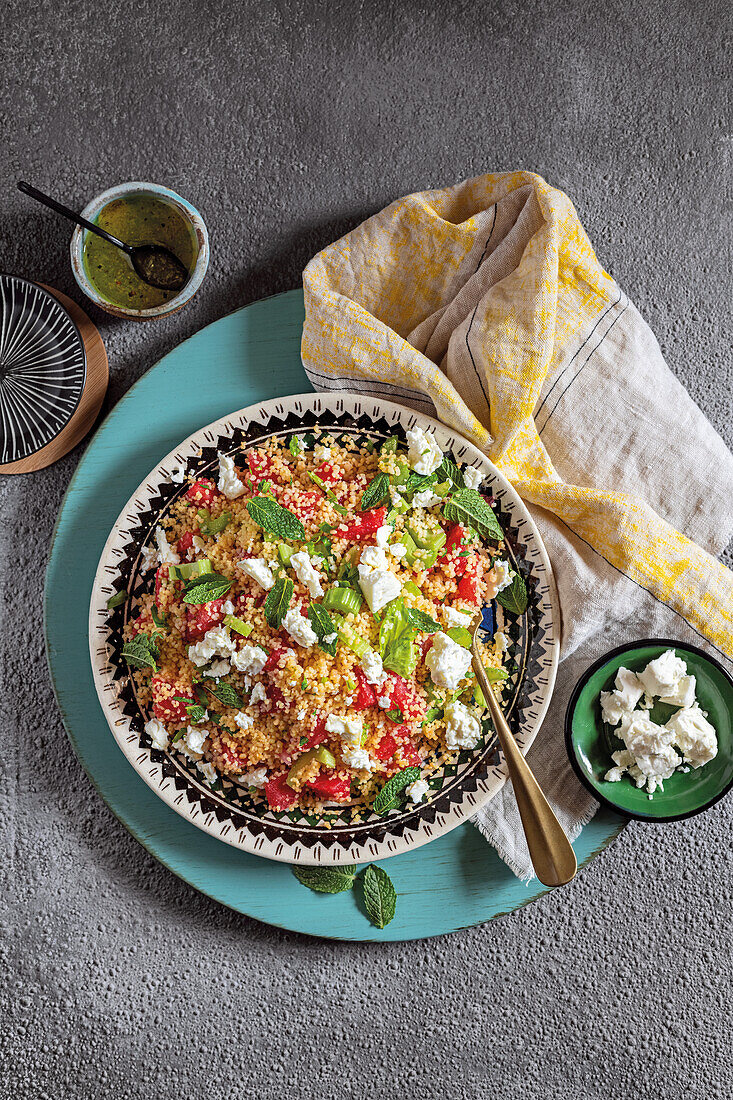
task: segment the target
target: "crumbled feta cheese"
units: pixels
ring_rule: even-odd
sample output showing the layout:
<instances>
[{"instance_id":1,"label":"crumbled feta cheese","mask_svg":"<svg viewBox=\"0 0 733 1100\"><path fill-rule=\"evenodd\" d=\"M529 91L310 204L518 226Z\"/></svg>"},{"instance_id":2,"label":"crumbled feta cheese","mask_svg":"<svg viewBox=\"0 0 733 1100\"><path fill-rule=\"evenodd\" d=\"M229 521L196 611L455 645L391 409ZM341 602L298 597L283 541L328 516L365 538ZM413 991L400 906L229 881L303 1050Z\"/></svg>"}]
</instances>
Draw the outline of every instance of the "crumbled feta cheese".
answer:
<instances>
[{"instance_id":1,"label":"crumbled feta cheese","mask_svg":"<svg viewBox=\"0 0 733 1100\"><path fill-rule=\"evenodd\" d=\"M153 747L157 749L164 750L168 749L169 743L169 739L168 734L163 724L158 719L153 718L144 725L145 732L151 739Z\"/></svg>"},{"instance_id":2,"label":"crumbled feta cheese","mask_svg":"<svg viewBox=\"0 0 733 1100\"><path fill-rule=\"evenodd\" d=\"M282 623L283 628L287 631L296 643L303 647L308 648L317 643L318 638L309 621L297 609L290 609L286 614Z\"/></svg>"},{"instance_id":3,"label":"crumbled feta cheese","mask_svg":"<svg viewBox=\"0 0 733 1100\"><path fill-rule=\"evenodd\" d=\"M152 568L158 564L158 553L157 549L150 546L144 546L142 552L142 558L140 568L142 572L147 572Z\"/></svg>"},{"instance_id":4,"label":"crumbled feta cheese","mask_svg":"<svg viewBox=\"0 0 733 1100\"><path fill-rule=\"evenodd\" d=\"M488 589L495 595L502 591L511 584L515 574L508 562L501 560L497 560L487 575L487 581Z\"/></svg>"},{"instance_id":5,"label":"crumbled feta cheese","mask_svg":"<svg viewBox=\"0 0 733 1100\"><path fill-rule=\"evenodd\" d=\"M185 478L185 465L176 465L172 467L170 474L170 480L175 484L182 484Z\"/></svg>"},{"instance_id":6,"label":"crumbled feta cheese","mask_svg":"<svg viewBox=\"0 0 733 1100\"><path fill-rule=\"evenodd\" d=\"M388 561L384 549L378 546L367 546L362 550L359 563L369 570L384 569L388 569Z\"/></svg>"},{"instance_id":7,"label":"crumbled feta cheese","mask_svg":"<svg viewBox=\"0 0 733 1100\"><path fill-rule=\"evenodd\" d=\"M393 508L399 508L403 500L403 496L399 489L395 486L389 485L389 492L390 502Z\"/></svg>"},{"instance_id":8,"label":"crumbled feta cheese","mask_svg":"<svg viewBox=\"0 0 733 1100\"><path fill-rule=\"evenodd\" d=\"M257 683L253 688L250 699L250 705L256 706L268 701L267 693L264 687L261 683Z\"/></svg>"},{"instance_id":9,"label":"crumbled feta cheese","mask_svg":"<svg viewBox=\"0 0 733 1100\"><path fill-rule=\"evenodd\" d=\"M671 776L678 764L682 762L671 743L673 739L672 733L664 727L653 722L646 714L638 711L624 717L617 732L633 759L633 763L627 765L616 763L621 767L625 767L639 788L645 787L649 793L653 793L657 788L662 789L663 781Z\"/></svg>"},{"instance_id":10,"label":"crumbled feta cheese","mask_svg":"<svg viewBox=\"0 0 733 1100\"><path fill-rule=\"evenodd\" d=\"M267 771L265 767L254 768L251 772L241 774L235 778L242 786L253 787L259 789L263 788L266 784L267 780Z\"/></svg>"},{"instance_id":11,"label":"crumbled feta cheese","mask_svg":"<svg viewBox=\"0 0 733 1100\"><path fill-rule=\"evenodd\" d=\"M429 789L428 784L424 779L419 779L410 784L406 789L406 793L412 802L416 804L422 801Z\"/></svg>"},{"instance_id":12,"label":"crumbled feta cheese","mask_svg":"<svg viewBox=\"0 0 733 1100\"><path fill-rule=\"evenodd\" d=\"M444 622L447 627L468 627L472 620L472 615L449 606L443 606L443 612Z\"/></svg>"},{"instance_id":13,"label":"crumbled feta cheese","mask_svg":"<svg viewBox=\"0 0 733 1100\"><path fill-rule=\"evenodd\" d=\"M263 671L268 655L266 651L259 646L250 644L245 644L241 649L235 652L232 657L232 663L234 667L248 677L253 677L258 675Z\"/></svg>"},{"instance_id":14,"label":"crumbled feta cheese","mask_svg":"<svg viewBox=\"0 0 733 1100\"><path fill-rule=\"evenodd\" d=\"M238 728L244 731L250 728L254 725L254 718L239 710L234 716L234 721Z\"/></svg>"},{"instance_id":15,"label":"crumbled feta cheese","mask_svg":"<svg viewBox=\"0 0 733 1100\"><path fill-rule=\"evenodd\" d=\"M688 706L680 710L667 721L666 728L671 732L674 743L682 752L685 762L695 768L699 768L714 758L717 754L718 748L715 728L707 720L696 701L693 706Z\"/></svg>"},{"instance_id":16,"label":"crumbled feta cheese","mask_svg":"<svg viewBox=\"0 0 733 1100\"><path fill-rule=\"evenodd\" d=\"M470 710L462 703L457 700L448 704L445 709L446 733L446 744L449 749L462 748L474 748L480 739L481 733L480 722Z\"/></svg>"},{"instance_id":17,"label":"crumbled feta cheese","mask_svg":"<svg viewBox=\"0 0 733 1100\"><path fill-rule=\"evenodd\" d=\"M391 709L391 698L389 695L377 696L377 702L380 708L385 709Z\"/></svg>"},{"instance_id":18,"label":"crumbled feta cheese","mask_svg":"<svg viewBox=\"0 0 733 1100\"><path fill-rule=\"evenodd\" d=\"M239 477L232 457L219 452L218 454L219 466L218 489L227 499L232 500L237 498L243 494L246 487Z\"/></svg>"},{"instance_id":19,"label":"crumbled feta cheese","mask_svg":"<svg viewBox=\"0 0 733 1100\"><path fill-rule=\"evenodd\" d=\"M445 633L439 632L433 635L433 643L425 658L425 662L430 671L432 680L437 686L449 691L455 691L459 683L466 675L471 665L471 652L459 645Z\"/></svg>"},{"instance_id":20,"label":"crumbled feta cheese","mask_svg":"<svg viewBox=\"0 0 733 1100\"><path fill-rule=\"evenodd\" d=\"M413 494L412 502L413 507L418 508L428 509L442 502L442 498L429 489Z\"/></svg>"},{"instance_id":21,"label":"crumbled feta cheese","mask_svg":"<svg viewBox=\"0 0 733 1100\"><path fill-rule=\"evenodd\" d=\"M352 748L360 748L363 729L363 720L359 718L352 718L345 716L330 715L326 718L325 727L326 732L332 733L339 737L344 746Z\"/></svg>"},{"instance_id":22,"label":"crumbled feta cheese","mask_svg":"<svg viewBox=\"0 0 733 1100\"><path fill-rule=\"evenodd\" d=\"M304 550L292 554L290 564L294 570L298 579L307 589L311 597L323 596L323 590L318 573L314 569L308 551Z\"/></svg>"},{"instance_id":23,"label":"crumbled feta cheese","mask_svg":"<svg viewBox=\"0 0 733 1100\"><path fill-rule=\"evenodd\" d=\"M477 490L484 479L485 475L481 470L475 467L467 467L462 470L465 485L467 488Z\"/></svg>"},{"instance_id":24,"label":"crumbled feta cheese","mask_svg":"<svg viewBox=\"0 0 733 1100\"><path fill-rule=\"evenodd\" d=\"M632 713L642 694L643 687L638 677L628 669L622 667L617 670L614 690L600 693L600 699L602 714L604 721L613 726L617 725L626 717Z\"/></svg>"},{"instance_id":25,"label":"crumbled feta cheese","mask_svg":"<svg viewBox=\"0 0 733 1100\"><path fill-rule=\"evenodd\" d=\"M233 602L228 599L224 601L222 607L222 611L224 615L235 615L235 608Z\"/></svg>"},{"instance_id":26,"label":"crumbled feta cheese","mask_svg":"<svg viewBox=\"0 0 733 1100\"><path fill-rule=\"evenodd\" d=\"M333 456L331 446L323 445L319 443L314 446L314 458L317 463L330 462Z\"/></svg>"},{"instance_id":27,"label":"crumbled feta cheese","mask_svg":"<svg viewBox=\"0 0 733 1100\"><path fill-rule=\"evenodd\" d=\"M214 783L218 777L218 773L214 767L210 762L198 761L196 767L203 776L206 782L210 784Z\"/></svg>"},{"instance_id":28,"label":"crumbled feta cheese","mask_svg":"<svg viewBox=\"0 0 733 1100\"><path fill-rule=\"evenodd\" d=\"M385 676L383 669L383 662L381 656L373 650L369 649L363 655L361 659L361 667L368 683L372 685L379 686L384 682Z\"/></svg>"},{"instance_id":29,"label":"crumbled feta cheese","mask_svg":"<svg viewBox=\"0 0 733 1100\"><path fill-rule=\"evenodd\" d=\"M215 661L210 665L209 669L204 672L205 676L217 679L228 675L231 670L230 663L226 660L220 659Z\"/></svg>"},{"instance_id":30,"label":"crumbled feta cheese","mask_svg":"<svg viewBox=\"0 0 733 1100\"><path fill-rule=\"evenodd\" d=\"M373 770L374 765L367 751L361 748L343 749L341 755L344 764L348 767L359 770L364 770L370 772Z\"/></svg>"},{"instance_id":31,"label":"crumbled feta cheese","mask_svg":"<svg viewBox=\"0 0 733 1100\"><path fill-rule=\"evenodd\" d=\"M244 574L254 580L265 590L269 590L274 586L275 580L272 572L265 559L261 558L250 558L239 561L237 564Z\"/></svg>"},{"instance_id":32,"label":"crumbled feta cheese","mask_svg":"<svg viewBox=\"0 0 733 1100\"><path fill-rule=\"evenodd\" d=\"M201 553L205 552L206 548L206 544L204 540L198 535L194 535L192 541L192 547L197 553Z\"/></svg>"},{"instance_id":33,"label":"crumbled feta cheese","mask_svg":"<svg viewBox=\"0 0 733 1100\"><path fill-rule=\"evenodd\" d=\"M202 753L204 743L208 735L206 728L190 726L186 729L185 739L188 749L193 753L198 754Z\"/></svg>"},{"instance_id":34,"label":"crumbled feta cheese","mask_svg":"<svg viewBox=\"0 0 733 1100\"><path fill-rule=\"evenodd\" d=\"M681 679L686 675L687 671L684 661L676 655L673 649L669 649L647 665L643 672L639 674L639 679L648 695L659 697L673 693L678 686Z\"/></svg>"},{"instance_id":35,"label":"crumbled feta cheese","mask_svg":"<svg viewBox=\"0 0 733 1100\"><path fill-rule=\"evenodd\" d=\"M696 677L693 675L683 675L673 690L667 694L660 696L660 702L685 708L690 708L695 704L696 684Z\"/></svg>"},{"instance_id":36,"label":"crumbled feta cheese","mask_svg":"<svg viewBox=\"0 0 733 1100\"><path fill-rule=\"evenodd\" d=\"M393 532L392 526L388 524L384 524L379 527L375 533L376 544L378 548L385 550L387 549L389 539Z\"/></svg>"},{"instance_id":37,"label":"crumbled feta cheese","mask_svg":"<svg viewBox=\"0 0 733 1100\"><path fill-rule=\"evenodd\" d=\"M161 526L157 526L155 532L155 538L158 549L158 559L160 564L180 564L180 558L178 554L168 542L164 531Z\"/></svg>"},{"instance_id":38,"label":"crumbled feta cheese","mask_svg":"<svg viewBox=\"0 0 733 1100\"><path fill-rule=\"evenodd\" d=\"M402 542L397 542L387 547L391 555L398 560L404 558L407 553L407 548Z\"/></svg>"},{"instance_id":39,"label":"crumbled feta cheese","mask_svg":"<svg viewBox=\"0 0 733 1100\"><path fill-rule=\"evenodd\" d=\"M203 638L188 648L188 659L198 667L202 667L216 656L227 659L234 657L236 647L226 627L218 625L207 632Z\"/></svg>"},{"instance_id":40,"label":"crumbled feta cheese","mask_svg":"<svg viewBox=\"0 0 733 1100\"><path fill-rule=\"evenodd\" d=\"M323 642L328 645L332 644L337 641L338 635L335 631L323 637Z\"/></svg>"},{"instance_id":41,"label":"crumbled feta cheese","mask_svg":"<svg viewBox=\"0 0 733 1100\"><path fill-rule=\"evenodd\" d=\"M443 454L433 435L419 428L405 432L408 444L408 459L411 467L415 472L427 476L434 472L441 465Z\"/></svg>"},{"instance_id":42,"label":"crumbled feta cheese","mask_svg":"<svg viewBox=\"0 0 733 1100\"><path fill-rule=\"evenodd\" d=\"M494 635L493 640L498 652L503 653L507 651L509 643L509 640L505 634L501 631L497 631Z\"/></svg>"}]
</instances>

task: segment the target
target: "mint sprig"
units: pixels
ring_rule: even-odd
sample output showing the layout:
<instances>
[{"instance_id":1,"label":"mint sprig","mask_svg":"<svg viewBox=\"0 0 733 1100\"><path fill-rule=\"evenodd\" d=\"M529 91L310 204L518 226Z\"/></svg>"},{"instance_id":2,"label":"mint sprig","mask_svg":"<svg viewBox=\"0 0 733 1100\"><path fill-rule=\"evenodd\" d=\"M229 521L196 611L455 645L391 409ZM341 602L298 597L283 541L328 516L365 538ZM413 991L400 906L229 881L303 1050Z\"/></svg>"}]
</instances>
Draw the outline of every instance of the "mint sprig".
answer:
<instances>
[{"instance_id":1,"label":"mint sprig","mask_svg":"<svg viewBox=\"0 0 733 1100\"><path fill-rule=\"evenodd\" d=\"M477 490L464 488L458 490L448 499L443 507L443 515L448 522L465 524L475 529L479 535L485 538L500 542L504 540L504 534L493 510Z\"/></svg>"},{"instance_id":2,"label":"mint sprig","mask_svg":"<svg viewBox=\"0 0 733 1100\"><path fill-rule=\"evenodd\" d=\"M418 630L430 634L441 630L440 625L427 614L417 609L411 608L407 608L407 614L409 622Z\"/></svg>"},{"instance_id":3,"label":"mint sprig","mask_svg":"<svg viewBox=\"0 0 733 1100\"><path fill-rule=\"evenodd\" d=\"M263 608L265 617L268 624L272 629L279 629L288 609L294 590L293 581L289 578L280 578L268 593Z\"/></svg>"},{"instance_id":4,"label":"mint sprig","mask_svg":"<svg viewBox=\"0 0 733 1100\"><path fill-rule=\"evenodd\" d=\"M270 498L262 496L256 496L245 505L251 517L257 525L270 533L287 540L305 540L305 531L302 523L296 515Z\"/></svg>"},{"instance_id":5,"label":"mint sprig","mask_svg":"<svg viewBox=\"0 0 733 1100\"><path fill-rule=\"evenodd\" d=\"M201 683L209 693L219 702L224 706L238 709L242 707L243 701L235 689L228 683L224 681L213 683L207 679Z\"/></svg>"},{"instance_id":6,"label":"mint sprig","mask_svg":"<svg viewBox=\"0 0 733 1100\"><path fill-rule=\"evenodd\" d=\"M448 480L457 488L465 488L465 482L463 474L455 462L446 456L444 456L441 464L435 472L437 481L442 482Z\"/></svg>"},{"instance_id":7,"label":"mint sprig","mask_svg":"<svg viewBox=\"0 0 733 1100\"><path fill-rule=\"evenodd\" d=\"M375 798L373 804L373 812L382 815L397 806L399 796L405 788L420 777L420 771L418 767L411 766L403 769L392 777L382 788Z\"/></svg>"},{"instance_id":8,"label":"mint sprig","mask_svg":"<svg viewBox=\"0 0 733 1100\"><path fill-rule=\"evenodd\" d=\"M158 668L157 662L159 657L158 645L155 638L141 631L123 646L122 655L134 668L143 668L150 667L154 673Z\"/></svg>"},{"instance_id":9,"label":"mint sprig","mask_svg":"<svg viewBox=\"0 0 733 1100\"><path fill-rule=\"evenodd\" d=\"M353 887L356 870L356 865L347 865L345 866L321 867L293 867L293 873L300 883L317 892L333 894L349 890Z\"/></svg>"},{"instance_id":10,"label":"mint sprig","mask_svg":"<svg viewBox=\"0 0 733 1100\"><path fill-rule=\"evenodd\" d=\"M376 865L369 865L366 870L363 877L363 895L366 912L372 924L381 930L395 917L397 895L393 883L385 871Z\"/></svg>"}]
</instances>

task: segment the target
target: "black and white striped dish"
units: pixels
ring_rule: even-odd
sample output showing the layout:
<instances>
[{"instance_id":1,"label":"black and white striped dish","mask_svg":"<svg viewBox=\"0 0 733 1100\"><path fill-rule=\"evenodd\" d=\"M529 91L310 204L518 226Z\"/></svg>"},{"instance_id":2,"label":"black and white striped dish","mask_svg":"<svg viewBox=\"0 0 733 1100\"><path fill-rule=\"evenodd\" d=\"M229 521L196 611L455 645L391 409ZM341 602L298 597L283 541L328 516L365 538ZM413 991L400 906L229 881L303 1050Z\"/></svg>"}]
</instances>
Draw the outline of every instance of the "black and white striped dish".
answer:
<instances>
[{"instance_id":1,"label":"black and white striped dish","mask_svg":"<svg viewBox=\"0 0 733 1100\"><path fill-rule=\"evenodd\" d=\"M0 464L11 463L35 453L54 439L70 420L80 401L86 378L86 353L80 332L68 313L53 295L28 280L12 275L0 275Z\"/></svg>"}]
</instances>

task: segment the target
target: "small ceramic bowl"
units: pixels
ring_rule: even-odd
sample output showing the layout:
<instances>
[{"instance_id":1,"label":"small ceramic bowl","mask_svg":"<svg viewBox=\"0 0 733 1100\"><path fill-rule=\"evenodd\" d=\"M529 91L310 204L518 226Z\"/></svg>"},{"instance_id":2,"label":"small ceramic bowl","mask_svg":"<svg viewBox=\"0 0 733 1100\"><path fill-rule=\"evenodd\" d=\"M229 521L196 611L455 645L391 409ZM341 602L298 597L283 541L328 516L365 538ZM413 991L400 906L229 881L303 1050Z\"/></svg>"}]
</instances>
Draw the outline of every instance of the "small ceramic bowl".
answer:
<instances>
[{"instance_id":1,"label":"small ceramic bowl","mask_svg":"<svg viewBox=\"0 0 733 1100\"><path fill-rule=\"evenodd\" d=\"M137 320L149 320L165 316L178 311L189 302L199 288L205 276L209 260L209 242L207 230L201 215L192 205L175 192L157 184L142 182L129 182L118 185L103 192L88 203L81 214L88 221L95 222L102 209L113 200L136 195L148 195L166 200L189 222L196 243L195 264L191 276L179 294L168 301L157 306L145 309L129 309L121 307L106 300L88 278L84 269L83 252L87 231L77 226L72 236L70 250L73 274L80 288L88 298L102 309L116 316Z\"/></svg>"},{"instance_id":2,"label":"small ceramic bowl","mask_svg":"<svg viewBox=\"0 0 733 1100\"><path fill-rule=\"evenodd\" d=\"M721 664L699 648L668 639L648 639L617 648L601 658L584 673L571 695L565 718L566 746L572 766L580 781L596 799L613 810L628 817L653 822L666 822L691 817L711 807L733 788L733 681ZM611 690L619 667L623 666L637 673L667 649L672 649L684 660L689 673L696 677L696 698L717 732L718 750L716 757L706 765L688 772L675 772L651 798L626 775L616 782L604 780L604 775L614 765L610 754L623 747L602 719L599 692Z\"/></svg>"},{"instance_id":3,"label":"small ceramic bowl","mask_svg":"<svg viewBox=\"0 0 733 1100\"><path fill-rule=\"evenodd\" d=\"M17 462L39 451L53 440L70 421L79 404L86 380L86 353L82 335L68 312L50 292L28 280L14 275L2 274L0 278L0 447L0 465Z\"/></svg>"}]
</instances>

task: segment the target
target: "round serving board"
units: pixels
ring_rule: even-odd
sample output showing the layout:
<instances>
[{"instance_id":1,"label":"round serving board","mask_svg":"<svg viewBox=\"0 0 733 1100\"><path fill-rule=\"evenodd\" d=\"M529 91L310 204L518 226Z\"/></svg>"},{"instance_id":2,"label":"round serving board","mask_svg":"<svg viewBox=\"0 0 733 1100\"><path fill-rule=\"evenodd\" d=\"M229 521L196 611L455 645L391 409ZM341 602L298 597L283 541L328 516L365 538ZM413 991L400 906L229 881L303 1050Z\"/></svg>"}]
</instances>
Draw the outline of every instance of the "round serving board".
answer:
<instances>
[{"instance_id":1,"label":"round serving board","mask_svg":"<svg viewBox=\"0 0 733 1100\"><path fill-rule=\"evenodd\" d=\"M546 892L537 882L519 883L473 826L465 825L424 847L390 859L386 866L399 894L396 918L382 931L372 927L363 914L357 891L335 895L317 895L299 884L287 866L230 847L177 816L127 764L108 729L94 689L87 647L87 606L97 561L121 506L148 471L168 452L201 425L254 402L305 391L309 388L299 357L304 305L301 291L294 291L247 306L203 330L163 358L121 399L94 436L74 475L61 508L53 538L46 581L45 622L49 666L64 723L79 758L104 800L133 835L164 865L200 891L238 911L277 926L309 934L348 940L406 940L426 937L476 925L516 909ZM616 836L625 822L608 811L600 811L574 845L581 867Z\"/></svg>"},{"instance_id":2,"label":"round serving board","mask_svg":"<svg viewBox=\"0 0 733 1100\"><path fill-rule=\"evenodd\" d=\"M72 417L55 438L40 449L24 458L0 465L0 474L20 474L38 471L54 463L64 456L86 436L95 422L107 389L109 377L108 357L100 333L84 311L69 297L51 286L39 284L56 298L67 311L76 325L83 340L86 354L86 379L79 403Z\"/></svg>"}]
</instances>

